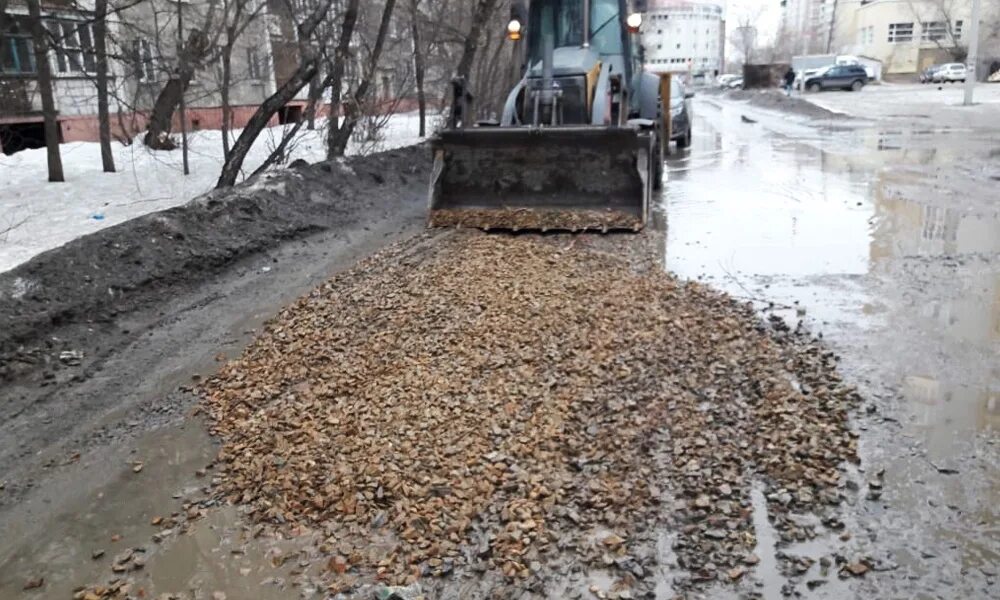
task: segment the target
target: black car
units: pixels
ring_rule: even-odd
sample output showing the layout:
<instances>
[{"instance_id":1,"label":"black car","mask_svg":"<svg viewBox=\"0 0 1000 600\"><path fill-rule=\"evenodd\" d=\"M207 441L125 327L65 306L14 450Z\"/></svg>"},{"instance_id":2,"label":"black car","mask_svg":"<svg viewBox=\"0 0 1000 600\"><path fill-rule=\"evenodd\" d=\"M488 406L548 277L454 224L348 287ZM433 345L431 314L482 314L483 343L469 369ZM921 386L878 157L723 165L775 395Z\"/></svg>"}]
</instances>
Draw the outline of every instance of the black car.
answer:
<instances>
[{"instance_id":1,"label":"black car","mask_svg":"<svg viewBox=\"0 0 1000 600\"><path fill-rule=\"evenodd\" d=\"M868 82L867 71L861 65L835 65L820 73L806 79L804 83L806 89L813 92L818 92L825 89L839 89L855 91L860 91Z\"/></svg>"},{"instance_id":2,"label":"black car","mask_svg":"<svg viewBox=\"0 0 1000 600\"><path fill-rule=\"evenodd\" d=\"M693 115L691 98L695 97L694 93L687 90L683 84L676 78L671 78L671 104L670 108L671 118L671 140L677 143L678 148L686 148L691 144Z\"/></svg>"},{"instance_id":3,"label":"black car","mask_svg":"<svg viewBox=\"0 0 1000 600\"><path fill-rule=\"evenodd\" d=\"M945 65L934 65L929 67L920 73L919 79L920 83L924 84L931 83L936 72L941 69Z\"/></svg>"}]
</instances>

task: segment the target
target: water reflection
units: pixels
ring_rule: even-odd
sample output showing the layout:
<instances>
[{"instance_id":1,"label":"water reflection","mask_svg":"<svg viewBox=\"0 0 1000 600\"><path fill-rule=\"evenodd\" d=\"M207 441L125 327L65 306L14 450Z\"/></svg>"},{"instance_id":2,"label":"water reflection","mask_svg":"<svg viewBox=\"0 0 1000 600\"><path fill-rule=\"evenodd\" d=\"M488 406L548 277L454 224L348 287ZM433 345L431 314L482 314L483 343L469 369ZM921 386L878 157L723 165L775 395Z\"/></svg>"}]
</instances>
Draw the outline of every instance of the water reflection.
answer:
<instances>
[{"instance_id":1,"label":"water reflection","mask_svg":"<svg viewBox=\"0 0 1000 600\"><path fill-rule=\"evenodd\" d=\"M740 109L702 102L691 150L670 157L664 200L668 216L667 267L684 277L705 279L740 297L773 301L805 311L827 335L862 335L860 344L885 357L882 372L910 402L914 430L923 431L933 451L949 455L964 431L993 430L996 422L1000 336L1000 213L997 206L949 191L965 189L947 176L956 161L964 168L977 159L987 160L992 149L990 134L946 129L851 129L788 137L769 132L767 125L742 123Z\"/></svg>"}]
</instances>

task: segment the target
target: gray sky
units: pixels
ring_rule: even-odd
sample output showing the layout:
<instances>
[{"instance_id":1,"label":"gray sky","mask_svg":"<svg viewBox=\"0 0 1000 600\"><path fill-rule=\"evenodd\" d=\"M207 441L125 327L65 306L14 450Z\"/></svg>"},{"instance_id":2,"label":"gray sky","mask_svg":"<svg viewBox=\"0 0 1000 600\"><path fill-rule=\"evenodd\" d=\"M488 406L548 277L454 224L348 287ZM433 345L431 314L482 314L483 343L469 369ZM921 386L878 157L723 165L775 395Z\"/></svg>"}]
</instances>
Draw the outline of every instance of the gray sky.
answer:
<instances>
[{"instance_id":1,"label":"gray sky","mask_svg":"<svg viewBox=\"0 0 1000 600\"><path fill-rule=\"evenodd\" d=\"M761 42L770 41L777 31L781 13L780 0L728 0L727 5L727 28L732 29L745 16L757 17L756 22Z\"/></svg>"}]
</instances>

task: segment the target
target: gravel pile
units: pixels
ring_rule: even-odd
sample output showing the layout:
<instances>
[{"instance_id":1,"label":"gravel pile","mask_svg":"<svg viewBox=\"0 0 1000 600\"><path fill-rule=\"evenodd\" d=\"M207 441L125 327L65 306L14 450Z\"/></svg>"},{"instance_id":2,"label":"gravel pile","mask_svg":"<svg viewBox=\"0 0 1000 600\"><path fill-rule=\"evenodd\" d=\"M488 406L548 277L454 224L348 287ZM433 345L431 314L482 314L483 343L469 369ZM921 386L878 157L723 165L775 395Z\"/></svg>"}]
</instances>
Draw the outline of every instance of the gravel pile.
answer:
<instances>
[{"instance_id":1,"label":"gravel pile","mask_svg":"<svg viewBox=\"0 0 1000 600\"><path fill-rule=\"evenodd\" d=\"M638 273L617 255L525 237L493 236L468 232L438 238L419 258L388 250L322 286L278 315L245 353L204 384L205 403L221 442L217 496L244 507L250 519L275 531L310 529L326 537L319 550L329 590L348 592L371 580L393 585L477 579L495 581L493 596L511 598L526 592L571 597L592 593L625 598L651 593L664 564L657 546L665 532L673 537L682 587L742 579L755 564L750 486L764 485L780 532L792 539L802 534L785 514L813 511L824 516L840 500L841 464L856 457L855 438L847 428L847 412L856 397L837 377L833 357L796 336L761 324L749 309L697 283L682 283L662 272ZM611 573L609 590L588 590L585 580L595 569Z\"/></svg>"},{"instance_id":2,"label":"gravel pile","mask_svg":"<svg viewBox=\"0 0 1000 600\"><path fill-rule=\"evenodd\" d=\"M430 224L435 227L459 227L485 229L548 231L621 230L637 231L642 228L642 221L634 215L626 212L611 210L574 210L516 209L508 208L489 210L436 210L431 213Z\"/></svg>"}]
</instances>

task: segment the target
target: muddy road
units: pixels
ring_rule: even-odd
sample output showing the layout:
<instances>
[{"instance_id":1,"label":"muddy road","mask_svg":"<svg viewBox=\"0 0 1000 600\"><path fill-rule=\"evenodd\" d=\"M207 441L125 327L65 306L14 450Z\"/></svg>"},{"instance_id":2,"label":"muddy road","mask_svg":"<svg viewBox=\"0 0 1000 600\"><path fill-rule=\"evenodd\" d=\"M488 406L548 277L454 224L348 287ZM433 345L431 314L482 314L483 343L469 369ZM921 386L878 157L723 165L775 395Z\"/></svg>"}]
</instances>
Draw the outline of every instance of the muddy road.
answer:
<instances>
[{"instance_id":1,"label":"muddy road","mask_svg":"<svg viewBox=\"0 0 1000 600\"><path fill-rule=\"evenodd\" d=\"M752 303L764 323L775 319L818 335L838 356L840 371L864 399L851 416L861 462L845 469L838 528L820 526L811 512L775 514L774 490L750 479L745 514L754 558L736 583L688 587L691 577L677 556L679 526L650 531L648 557L658 565L649 597L778 598L794 593L806 598L939 597L989 598L997 583L1000 556L1000 439L1000 209L994 200L1000 132L960 123L936 127L912 118L828 121L783 115L718 97L698 100L693 147L669 158L663 204L667 228L640 244L625 243L648 261ZM359 215L353 226L305 234L241 257L204 281L169 290L165 297L111 320L119 334L108 336L106 323L95 328L102 358L78 371L70 364L5 387L0 453L0 598L70 598L79 586L108 581L120 563L144 591L195 598L323 598L331 589L294 585L316 568L316 532L306 528L263 535L234 509L211 499L218 448L190 390L241 353L268 319L313 287L395 241L402 261L418 263L451 234L424 234L424 201L413 198ZM574 573L572 596L598 597L617 583L611 572L593 569ZM618 255L621 243L581 235L563 244ZM865 558L863 576L839 577L836 557ZM790 520L817 534L798 541L785 540ZM87 329L74 328L72 340L86 339Z\"/></svg>"}]
</instances>

